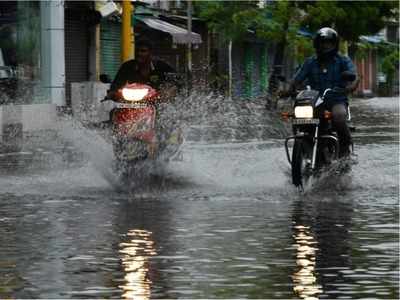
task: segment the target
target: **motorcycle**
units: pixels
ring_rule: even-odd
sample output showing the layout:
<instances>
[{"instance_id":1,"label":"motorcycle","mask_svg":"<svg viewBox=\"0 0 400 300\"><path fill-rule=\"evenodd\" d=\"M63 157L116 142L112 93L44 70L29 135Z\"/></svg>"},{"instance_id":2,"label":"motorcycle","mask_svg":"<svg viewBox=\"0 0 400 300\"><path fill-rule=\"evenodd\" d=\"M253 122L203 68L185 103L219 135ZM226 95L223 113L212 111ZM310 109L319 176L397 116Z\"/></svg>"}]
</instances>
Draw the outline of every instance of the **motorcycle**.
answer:
<instances>
[{"instance_id":1,"label":"motorcycle","mask_svg":"<svg viewBox=\"0 0 400 300\"><path fill-rule=\"evenodd\" d=\"M293 135L286 138L284 144L287 158L291 167L292 183L298 188L303 189L303 183L313 176L317 176L323 168L329 166L334 162L339 160L339 138L332 125L332 113L324 108L324 104L329 98L338 93L344 93L343 88L326 89L322 95L318 91L308 88L299 92L294 100L293 113L283 112L282 117L287 120L291 119ZM351 81L355 80L355 75L347 73L341 75L347 81ZM289 141L294 140L291 156L289 149ZM348 110L348 117L347 122L351 121L350 107ZM351 153L354 153L354 145L351 143ZM352 132L356 129L353 126L349 128Z\"/></svg>"},{"instance_id":2,"label":"motorcycle","mask_svg":"<svg viewBox=\"0 0 400 300\"><path fill-rule=\"evenodd\" d=\"M170 104L161 97L160 93L149 85L137 83L132 83L126 85L117 91L112 98L106 98L101 101L114 101L115 104L110 113L110 121L112 130L112 140L114 153L116 160L116 170L123 177L127 179L148 174L153 170L160 167L169 161L178 158L181 154L180 149L183 142L182 130L176 120L168 119L166 110Z\"/></svg>"}]
</instances>

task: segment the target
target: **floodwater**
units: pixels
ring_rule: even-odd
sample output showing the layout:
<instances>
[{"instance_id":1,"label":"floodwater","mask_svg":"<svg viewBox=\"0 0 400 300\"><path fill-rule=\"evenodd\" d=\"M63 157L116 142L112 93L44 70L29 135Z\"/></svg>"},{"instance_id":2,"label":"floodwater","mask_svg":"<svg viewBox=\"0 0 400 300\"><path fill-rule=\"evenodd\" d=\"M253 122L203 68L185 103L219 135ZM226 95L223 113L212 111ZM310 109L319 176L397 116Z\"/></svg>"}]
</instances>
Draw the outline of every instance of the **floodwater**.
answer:
<instances>
[{"instance_id":1,"label":"floodwater","mask_svg":"<svg viewBox=\"0 0 400 300\"><path fill-rule=\"evenodd\" d=\"M302 195L290 185L289 167L283 148L283 124L269 125L274 118L264 116L263 110L244 105L235 112L219 111L221 118L203 113L187 129L187 139L183 151L183 160L170 163L167 174L135 191L123 192L117 190L110 170L111 148L97 134L81 129L65 129L78 148L86 147L88 160L62 167L13 172L2 172L0 179L0 298L122 298L127 299L184 298L349 299L398 299L399 293L399 101L395 97L354 101L352 113L357 130L354 135L358 163L344 176L330 175L314 181ZM240 109L247 110L247 118L240 117Z\"/></svg>"}]
</instances>

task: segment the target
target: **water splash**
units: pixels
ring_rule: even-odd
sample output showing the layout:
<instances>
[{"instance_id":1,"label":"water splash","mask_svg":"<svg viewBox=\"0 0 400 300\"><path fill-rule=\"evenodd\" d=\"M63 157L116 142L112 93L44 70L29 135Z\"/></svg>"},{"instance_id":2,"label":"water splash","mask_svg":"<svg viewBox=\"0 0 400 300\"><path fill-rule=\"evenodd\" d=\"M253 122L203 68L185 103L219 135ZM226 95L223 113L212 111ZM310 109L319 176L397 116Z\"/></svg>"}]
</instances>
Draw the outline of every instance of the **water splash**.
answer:
<instances>
[{"instance_id":1,"label":"water splash","mask_svg":"<svg viewBox=\"0 0 400 300\"><path fill-rule=\"evenodd\" d=\"M162 122L179 122L183 128L187 142L183 148L184 160L180 162L171 162L166 172L161 173L162 177L167 177L174 187L179 186L178 182L182 182L182 186L193 185L205 185L227 189L257 188L262 189L270 187L285 186L286 179L283 175L282 168L284 158L283 151L275 151L280 139L288 133L284 124L278 119L278 114L265 111L265 100L261 98L250 100L237 99L233 100L219 95L194 91L190 97L179 96L174 103L163 105L160 109L166 118ZM105 129L90 128L72 116L63 116L59 121L56 128L58 144L68 144L76 152L83 153L84 164L69 164L67 170L55 161L50 163L54 170L45 174L41 174L30 179L34 186L37 179L46 186L44 192L59 191L58 187L65 183L64 191L70 191L72 187L90 187L94 186L103 187L120 188L117 174L113 171L114 157L110 136ZM158 180L164 184L166 180ZM154 185L150 188L157 190Z\"/></svg>"},{"instance_id":2,"label":"water splash","mask_svg":"<svg viewBox=\"0 0 400 300\"><path fill-rule=\"evenodd\" d=\"M266 140L272 138L283 138L288 132L286 126L281 120L277 112L265 110L265 101L262 97L249 100L241 99L232 99L211 93L206 94L194 91L191 96L180 100L182 110L184 123L188 124L187 131L188 140L198 142L207 143L230 142L240 142L260 140Z\"/></svg>"},{"instance_id":3,"label":"water splash","mask_svg":"<svg viewBox=\"0 0 400 300\"><path fill-rule=\"evenodd\" d=\"M63 139L71 141L76 148L87 156L89 161L96 170L113 186L117 186L117 177L113 170L114 155L111 142L107 140L108 136L106 131L101 132L94 129L87 129L82 123L69 116L65 116L58 124L58 131Z\"/></svg>"}]
</instances>

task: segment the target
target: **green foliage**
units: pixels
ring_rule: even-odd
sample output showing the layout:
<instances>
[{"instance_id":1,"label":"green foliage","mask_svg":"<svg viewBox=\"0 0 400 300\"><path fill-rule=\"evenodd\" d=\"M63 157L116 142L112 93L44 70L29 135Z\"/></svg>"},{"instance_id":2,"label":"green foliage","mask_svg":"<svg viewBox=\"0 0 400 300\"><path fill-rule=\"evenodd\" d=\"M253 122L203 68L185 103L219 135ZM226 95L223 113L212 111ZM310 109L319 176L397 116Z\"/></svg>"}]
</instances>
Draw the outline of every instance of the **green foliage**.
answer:
<instances>
[{"instance_id":1,"label":"green foliage","mask_svg":"<svg viewBox=\"0 0 400 300\"><path fill-rule=\"evenodd\" d=\"M253 1L196 1L194 4L195 13L202 19L207 22L208 27L213 31L221 34L221 36L227 40L238 40L245 36L253 19L257 17L258 11L257 2Z\"/></svg>"},{"instance_id":2,"label":"green foliage","mask_svg":"<svg viewBox=\"0 0 400 300\"><path fill-rule=\"evenodd\" d=\"M260 38L269 41L279 42L288 38L286 37L295 37L300 23L296 21L299 15L295 7L297 2L287 1L278 1L263 8L258 7L257 1L213 1L200 1L194 2L195 12L199 18L207 22L208 27L215 32L220 33L221 37L227 40L231 40L236 41L244 39L249 32L249 30L253 32ZM285 24L289 24L289 28L285 28Z\"/></svg>"},{"instance_id":3,"label":"green foliage","mask_svg":"<svg viewBox=\"0 0 400 300\"><path fill-rule=\"evenodd\" d=\"M24 64L33 66L37 65L37 61L39 56L40 46L40 20L38 3L32 2L26 2L22 1L18 3L18 16L19 22L18 22L17 49L17 59L19 64Z\"/></svg>"},{"instance_id":4,"label":"green foliage","mask_svg":"<svg viewBox=\"0 0 400 300\"><path fill-rule=\"evenodd\" d=\"M208 1L194 1L195 13L202 19L207 22L209 28L218 33L227 40L241 40L248 34L248 30L255 31L258 37L276 42L285 41L296 43L298 29L302 27L315 31L324 26L334 27L343 39L349 41L358 41L359 35L366 35L375 34L385 26L385 19L398 18L398 1L366 1L362 2L356 1L275 1L260 9L255 0L239 1L224 1L210 0Z\"/></svg>"},{"instance_id":5,"label":"green foliage","mask_svg":"<svg viewBox=\"0 0 400 300\"><path fill-rule=\"evenodd\" d=\"M356 58L362 59L367 57L371 50L377 50L378 48L378 46L374 44L364 42L362 43L358 43L357 46Z\"/></svg>"},{"instance_id":6,"label":"green foliage","mask_svg":"<svg viewBox=\"0 0 400 300\"><path fill-rule=\"evenodd\" d=\"M375 34L381 30L385 25L385 18L398 18L398 1L365 1L361 2L357 1L307 1L299 3L300 7L307 12L306 17L301 21L302 25L308 27L310 30L315 31L322 27L328 26L335 28L343 39L349 41L357 41L360 35L370 35Z\"/></svg>"},{"instance_id":7,"label":"green foliage","mask_svg":"<svg viewBox=\"0 0 400 300\"><path fill-rule=\"evenodd\" d=\"M296 54L296 60L300 62L304 62L306 58L313 55L314 54L314 50L312 40L308 38L304 37L299 37L295 40Z\"/></svg>"},{"instance_id":8,"label":"green foliage","mask_svg":"<svg viewBox=\"0 0 400 300\"><path fill-rule=\"evenodd\" d=\"M286 46L295 53L299 62L314 53L311 39L299 36L298 32L299 28L306 28L313 32L322 27L330 26L336 29L342 39L354 45L358 42L360 36L375 34L384 28L386 19L398 18L398 1L321 1L274 1L261 8L257 6L258 1L222 1L212 0L208 1L194 1L195 14L207 23L208 27L226 40L240 41L246 38L251 30L257 37L269 42L279 43L282 53ZM393 66L398 66L398 48L397 52L389 51L384 52L383 68L388 77L393 76ZM366 55L373 45L365 43L358 43L357 57Z\"/></svg>"},{"instance_id":9,"label":"green foliage","mask_svg":"<svg viewBox=\"0 0 400 300\"><path fill-rule=\"evenodd\" d=\"M399 58L400 60L399 52L399 48L397 47L392 47L389 49L387 49L382 61L382 71L387 77L388 83L390 84L394 81L396 72L399 68Z\"/></svg>"},{"instance_id":10,"label":"green foliage","mask_svg":"<svg viewBox=\"0 0 400 300\"><path fill-rule=\"evenodd\" d=\"M297 33L300 25L299 21L300 17L299 11L297 7L297 3L292 1L278 1L271 5L267 5L264 10L262 22L257 22L255 25L256 30L259 37L263 37L268 40L272 40L276 42L288 41L294 41L297 37ZM270 18L266 18L267 15Z\"/></svg>"},{"instance_id":11,"label":"green foliage","mask_svg":"<svg viewBox=\"0 0 400 300\"><path fill-rule=\"evenodd\" d=\"M396 71L399 69L399 61L400 57L399 50L399 46L387 43L381 43L377 44L365 43L359 43L358 46L356 56L358 58L366 58L369 53L372 50L377 52L380 58L380 63L381 71L386 75L387 79L390 84L393 82Z\"/></svg>"}]
</instances>

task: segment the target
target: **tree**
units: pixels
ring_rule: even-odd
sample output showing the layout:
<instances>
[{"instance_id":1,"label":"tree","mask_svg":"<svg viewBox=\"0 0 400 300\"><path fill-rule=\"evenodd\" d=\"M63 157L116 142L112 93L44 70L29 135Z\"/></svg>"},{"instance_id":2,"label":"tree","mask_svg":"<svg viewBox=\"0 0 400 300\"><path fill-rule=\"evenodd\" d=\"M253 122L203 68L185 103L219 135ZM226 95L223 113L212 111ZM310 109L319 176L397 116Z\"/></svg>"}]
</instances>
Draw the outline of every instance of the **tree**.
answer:
<instances>
[{"instance_id":1,"label":"tree","mask_svg":"<svg viewBox=\"0 0 400 300\"><path fill-rule=\"evenodd\" d=\"M228 96L232 97L232 49L233 41L237 41L243 39L246 35L253 18L258 14L258 7L256 1L199 1L194 3L195 13L206 22L209 29L213 32L218 32L223 39L228 42L229 75L228 78Z\"/></svg>"},{"instance_id":2,"label":"tree","mask_svg":"<svg viewBox=\"0 0 400 300\"><path fill-rule=\"evenodd\" d=\"M250 30L256 34L256 36L269 42L277 42L277 54L274 60L274 66L282 65L285 45L288 43L288 39L292 40L298 28L296 20L297 15L294 10L295 2L287 1L278 1L271 5L267 5L263 8L258 7L258 1L201 1L195 2L195 13L207 23L208 28L215 32L219 33L221 38L225 39L231 45L233 41L238 41L242 40L248 35ZM277 77L275 73L281 72L277 68L273 68L273 73L270 77L270 81ZM269 86L275 85L270 83Z\"/></svg>"},{"instance_id":3,"label":"tree","mask_svg":"<svg viewBox=\"0 0 400 300\"><path fill-rule=\"evenodd\" d=\"M398 1L366 1L362 2L356 1L307 1L299 3L300 7L305 10L306 15L301 24L305 27L309 28L311 31L315 31L322 27L328 26L335 28L342 39L351 43L351 56L356 50L356 43L361 35L370 35L375 34L385 27L385 19L398 18Z\"/></svg>"},{"instance_id":4,"label":"tree","mask_svg":"<svg viewBox=\"0 0 400 300\"><path fill-rule=\"evenodd\" d=\"M220 33L222 38L223 38L227 41L231 40L236 41L243 39L246 35L252 21L259 13L259 9L256 1L246 0L248 1L217 1L195 1L194 6L195 14L207 23L208 28L215 32Z\"/></svg>"},{"instance_id":5,"label":"tree","mask_svg":"<svg viewBox=\"0 0 400 300\"><path fill-rule=\"evenodd\" d=\"M354 55L357 43L360 35L370 35L379 32L385 25L385 19L398 18L398 1L366 1L362 2L356 1L271 1L263 8L258 7L258 1L217 1L194 1L197 15L204 20L212 31L220 33L220 36L228 41L237 41L244 38L248 34L248 30L254 31L259 38L275 43L275 56L273 62L272 72L269 81L269 92L273 93L276 89L277 83L277 75L281 75L281 66L283 65L285 49L303 49L302 58L311 51L311 39L305 39L298 35L299 28L304 28L314 32L320 28L328 26L336 29L343 40L350 42L350 56Z\"/></svg>"}]
</instances>

